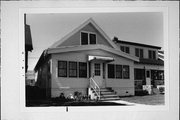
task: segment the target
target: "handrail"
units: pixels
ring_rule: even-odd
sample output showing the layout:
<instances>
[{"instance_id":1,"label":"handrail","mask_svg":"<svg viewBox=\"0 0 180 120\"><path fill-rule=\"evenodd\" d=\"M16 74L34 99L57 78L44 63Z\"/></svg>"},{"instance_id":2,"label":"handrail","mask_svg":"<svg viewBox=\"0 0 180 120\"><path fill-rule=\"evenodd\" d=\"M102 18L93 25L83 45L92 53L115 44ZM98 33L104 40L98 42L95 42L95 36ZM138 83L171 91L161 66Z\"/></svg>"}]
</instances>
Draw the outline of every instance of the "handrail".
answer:
<instances>
[{"instance_id":1,"label":"handrail","mask_svg":"<svg viewBox=\"0 0 180 120\"><path fill-rule=\"evenodd\" d=\"M100 88L97 83L96 83L92 77L90 79L90 87L92 87L98 96L100 100ZM98 91L96 89L97 87ZM93 85L94 83L94 87Z\"/></svg>"}]
</instances>

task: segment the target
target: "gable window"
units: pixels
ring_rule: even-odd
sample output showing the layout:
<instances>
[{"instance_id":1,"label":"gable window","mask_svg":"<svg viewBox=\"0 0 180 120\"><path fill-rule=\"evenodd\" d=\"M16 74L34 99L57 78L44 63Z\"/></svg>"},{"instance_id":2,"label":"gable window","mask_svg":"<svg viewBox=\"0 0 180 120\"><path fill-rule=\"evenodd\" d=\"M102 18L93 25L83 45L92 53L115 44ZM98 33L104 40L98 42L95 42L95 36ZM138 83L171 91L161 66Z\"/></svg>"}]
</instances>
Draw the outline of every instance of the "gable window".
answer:
<instances>
[{"instance_id":1,"label":"gable window","mask_svg":"<svg viewBox=\"0 0 180 120\"><path fill-rule=\"evenodd\" d=\"M129 54L130 52L129 47L124 46L120 46L121 51L122 51Z\"/></svg>"},{"instance_id":2,"label":"gable window","mask_svg":"<svg viewBox=\"0 0 180 120\"><path fill-rule=\"evenodd\" d=\"M81 32L81 45L95 44L96 44L96 34L87 32Z\"/></svg>"},{"instance_id":3,"label":"gable window","mask_svg":"<svg viewBox=\"0 0 180 120\"><path fill-rule=\"evenodd\" d=\"M96 44L96 34L91 33L89 34L90 40L90 44Z\"/></svg>"},{"instance_id":4,"label":"gable window","mask_svg":"<svg viewBox=\"0 0 180 120\"><path fill-rule=\"evenodd\" d=\"M69 77L77 77L77 62L69 62Z\"/></svg>"},{"instance_id":5,"label":"gable window","mask_svg":"<svg viewBox=\"0 0 180 120\"><path fill-rule=\"evenodd\" d=\"M82 32L81 33L81 45L88 45L88 33Z\"/></svg>"},{"instance_id":6,"label":"gable window","mask_svg":"<svg viewBox=\"0 0 180 120\"><path fill-rule=\"evenodd\" d=\"M135 48L135 56L138 57L143 58L144 57L143 54L143 52L144 54L143 49Z\"/></svg>"},{"instance_id":7,"label":"gable window","mask_svg":"<svg viewBox=\"0 0 180 120\"><path fill-rule=\"evenodd\" d=\"M87 63L83 62L79 62L79 77L82 78L87 78Z\"/></svg>"},{"instance_id":8,"label":"gable window","mask_svg":"<svg viewBox=\"0 0 180 120\"><path fill-rule=\"evenodd\" d=\"M148 53L149 59L156 59L156 51L152 50L149 50Z\"/></svg>"},{"instance_id":9,"label":"gable window","mask_svg":"<svg viewBox=\"0 0 180 120\"><path fill-rule=\"evenodd\" d=\"M58 77L67 77L67 61L58 61Z\"/></svg>"}]
</instances>

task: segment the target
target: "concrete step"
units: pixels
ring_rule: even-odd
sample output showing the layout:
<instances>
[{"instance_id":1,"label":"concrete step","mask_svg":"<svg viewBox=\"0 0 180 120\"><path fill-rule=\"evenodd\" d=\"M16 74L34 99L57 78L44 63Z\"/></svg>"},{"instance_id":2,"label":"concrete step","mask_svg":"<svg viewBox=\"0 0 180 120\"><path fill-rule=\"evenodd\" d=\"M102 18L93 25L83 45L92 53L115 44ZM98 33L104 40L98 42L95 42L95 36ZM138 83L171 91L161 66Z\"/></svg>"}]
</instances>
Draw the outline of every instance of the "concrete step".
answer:
<instances>
[{"instance_id":1,"label":"concrete step","mask_svg":"<svg viewBox=\"0 0 180 120\"><path fill-rule=\"evenodd\" d=\"M108 100L106 101L113 100L120 100L120 97L116 95L116 93L110 88L101 88L100 91L100 101L104 101ZM92 89L91 89L96 96L97 96L96 92ZM97 92L98 92L98 91L97 90Z\"/></svg>"}]
</instances>

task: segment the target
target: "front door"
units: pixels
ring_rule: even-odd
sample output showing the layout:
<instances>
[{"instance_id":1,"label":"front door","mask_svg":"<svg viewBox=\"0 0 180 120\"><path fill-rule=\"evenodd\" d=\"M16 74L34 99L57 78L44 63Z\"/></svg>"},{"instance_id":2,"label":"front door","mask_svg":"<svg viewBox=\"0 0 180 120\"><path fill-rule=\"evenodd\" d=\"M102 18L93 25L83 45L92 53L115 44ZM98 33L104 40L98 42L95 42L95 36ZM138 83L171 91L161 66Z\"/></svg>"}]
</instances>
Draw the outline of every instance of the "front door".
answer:
<instances>
[{"instance_id":1,"label":"front door","mask_svg":"<svg viewBox=\"0 0 180 120\"><path fill-rule=\"evenodd\" d=\"M103 68L103 63L99 62L93 62L92 65L92 70L91 68L92 74L92 76L94 80L98 85L99 86L102 88L106 85L104 85L103 74L104 74L103 71L104 73Z\"/></svg>"}]
</instances>

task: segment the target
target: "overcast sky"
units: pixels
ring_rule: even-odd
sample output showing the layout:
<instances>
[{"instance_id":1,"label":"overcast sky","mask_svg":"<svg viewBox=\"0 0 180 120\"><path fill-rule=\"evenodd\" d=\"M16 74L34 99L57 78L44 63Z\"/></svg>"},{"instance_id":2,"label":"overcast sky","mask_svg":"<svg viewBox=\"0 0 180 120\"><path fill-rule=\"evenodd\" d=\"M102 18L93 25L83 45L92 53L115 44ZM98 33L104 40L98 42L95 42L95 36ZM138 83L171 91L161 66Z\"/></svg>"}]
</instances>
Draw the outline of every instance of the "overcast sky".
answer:
<instances>
[{"instance_id":1,"label":"overcast sky","mask_svg":"<svg viewBox=\"0 0 180 120\"><path fill-rule=\"evenodd\" d=\"M33 46L33 51L29 53L29 70L33 70L40 56L44 49L46 49L52 45L53 43L57 41L77 27L88 19L91 18L97 23L110 38L112 38L115 36L122 40L152 45L159 46L163 47L163 17L162 13L155 12L153 13L151 12L129 13L124 13L77 13L45 14L27 14L27 22L25 22L31 26L31 30Z\"/></svg>"}]
</instances>

